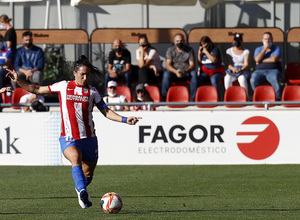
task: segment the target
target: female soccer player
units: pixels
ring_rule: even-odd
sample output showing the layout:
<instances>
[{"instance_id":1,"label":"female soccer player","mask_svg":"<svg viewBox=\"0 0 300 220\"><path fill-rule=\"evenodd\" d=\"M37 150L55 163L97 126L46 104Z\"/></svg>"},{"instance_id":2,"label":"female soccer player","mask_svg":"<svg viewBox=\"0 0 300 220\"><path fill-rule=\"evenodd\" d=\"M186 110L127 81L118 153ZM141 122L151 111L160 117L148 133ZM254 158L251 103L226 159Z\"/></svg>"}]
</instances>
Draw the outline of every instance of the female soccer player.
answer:
<instances>
[{"instance_id":1,"label":"female soccer player","mask_svg":"<svg viewBox=\"0 0 300 220\"><path fill-rule=\"evenodd\" d=\"M91 64L87 58L83 55L75 63L73 73L76 79L72 81L61 81L49 86L40 86L36 84L31 84L19 79L17 73L13 70L7 69L8 73L7 76L26 90L37 95L42 95L58 93L59 95L62 123L62 130L60 140L61 148L64 155L72 164L72 174L75 184L75 189L78 195L78 199L80 206L84 209L93 206L87 190L87 185L92 182L93 174L98 158L98 147L97 138L95 134L94 124L92 118L92 114L93 106L96 105L103 115L109 119L119 122L123 122L132 125L136 124L141 117L122 117L107 107L98 90L87 83L90 73L99 74L99 70Z\"/></svg>"}]
</instances>

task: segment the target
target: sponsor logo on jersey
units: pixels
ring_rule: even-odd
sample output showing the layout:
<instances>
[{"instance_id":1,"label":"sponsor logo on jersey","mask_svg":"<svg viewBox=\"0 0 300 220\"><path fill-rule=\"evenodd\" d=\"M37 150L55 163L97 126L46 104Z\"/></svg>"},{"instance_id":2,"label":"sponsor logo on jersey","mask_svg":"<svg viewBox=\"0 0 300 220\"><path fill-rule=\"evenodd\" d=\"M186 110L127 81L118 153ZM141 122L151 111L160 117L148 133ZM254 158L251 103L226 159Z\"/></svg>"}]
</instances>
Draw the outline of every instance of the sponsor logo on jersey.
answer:
<instances>
[{"instance_id":1,"label":"sponsor logo on jersey","mask_svg":"<svg viewBox=\"0 0 300 220\"><path fill-rule=\"evenodd\" d=\"M84 102L88 102L89 101L88 96L84 96L74 95L67 95L67 100L74 101Z\"/></svg>"}]
</instances>

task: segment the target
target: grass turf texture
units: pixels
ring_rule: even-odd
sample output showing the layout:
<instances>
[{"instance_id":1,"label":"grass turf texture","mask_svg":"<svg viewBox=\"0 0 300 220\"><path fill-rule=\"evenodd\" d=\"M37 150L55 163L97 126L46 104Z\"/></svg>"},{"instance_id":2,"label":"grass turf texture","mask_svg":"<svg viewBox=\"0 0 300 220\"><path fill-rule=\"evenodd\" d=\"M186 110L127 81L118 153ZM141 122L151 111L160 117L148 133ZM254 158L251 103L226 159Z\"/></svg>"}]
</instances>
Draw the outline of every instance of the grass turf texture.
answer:
<instances>
[{"instance_id":1,"label":"grass turf texture","mask_svg":"<svg viewBox=\"0 0 300 220\"><path fill-rule=\"evenodd\" d=\"M0 210L0 219L123 219L233 219L300 219L299 185L300 165L237 165L233 166L100 166L96 168L94 180L88 189L93 201L93 207L83 211L78 204L76 192L73 187L73 180L71 174L71 167L67 166L24 167L14 166L0 166L1 203ZM119 214L105 214L100 207L100 198L108 191L114 191L120 194L123 200L123 208Z\"/></svg>"}]
</instances>

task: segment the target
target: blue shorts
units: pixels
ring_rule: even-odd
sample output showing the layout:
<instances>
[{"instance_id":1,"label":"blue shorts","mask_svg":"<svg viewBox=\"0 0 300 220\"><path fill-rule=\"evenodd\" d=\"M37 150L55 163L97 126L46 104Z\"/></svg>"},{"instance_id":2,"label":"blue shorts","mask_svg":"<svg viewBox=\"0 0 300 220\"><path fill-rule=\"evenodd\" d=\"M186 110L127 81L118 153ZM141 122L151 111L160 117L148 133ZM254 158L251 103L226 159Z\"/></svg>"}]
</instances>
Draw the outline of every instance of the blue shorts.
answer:
<instances>
[{"instance_id":1,"label":"blue shorts","mask_svg":"<svg viewBox=\"0 0 300 220\"><path fill-rule=\"evenodd\" d=\"M74 146L78 148L82 153L82 161L88 161L93 162L98 160L98 144L97 137L86 138L77 140L74 140L72 137L71 139L67 137L63 136L64 137L60 137L59 141L60 141L62 153L65 149L71 146Z\"/></svg>"}]
</instances>

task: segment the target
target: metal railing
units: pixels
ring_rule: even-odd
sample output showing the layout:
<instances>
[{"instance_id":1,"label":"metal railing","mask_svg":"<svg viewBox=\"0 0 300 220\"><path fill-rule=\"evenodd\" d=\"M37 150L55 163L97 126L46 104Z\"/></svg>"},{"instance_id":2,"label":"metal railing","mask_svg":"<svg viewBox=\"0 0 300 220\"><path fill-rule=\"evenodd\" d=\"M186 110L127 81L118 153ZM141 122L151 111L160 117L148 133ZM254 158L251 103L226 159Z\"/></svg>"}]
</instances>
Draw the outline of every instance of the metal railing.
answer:
<instances>
[{"instance_id":1,"label":"metal railing","mask_svg":"<svg viewBox=\"0 0 300 220\"><path fill-rule=\"evenodd\" d=\"M286 106L290 105L292 107L296 105L299 105L295 107L300 108L300 102L298 101L277 101L273 102L269 101L255 102L250 101L244 102L226 102L221 101L217 102L138 102L116 103L109 103L110 106L142 106L146 105L149 112L153 107L164 106L174 106L176 109L176 106L208 106L208 107L211 112L211 108L210 106L224 106L228 107L228 110L231 109L236 106L260 106L262 107L256 109L262 109L266 110L266 111L270 109L270 107L276 106L280 106L284 105ZM0 103L0 107L30 106L30 104L22 104ZM45 106L54 107L58 107L61 105L57 102L53 103L44 103ZM237 107L233 109L237 109L242 108L244 107ZM201 109L205 109L206 107L201 107ZM180 108L183 110L186 108ZM231 108L227 106L232 106Z\"/></svg>"}]
</instances>

